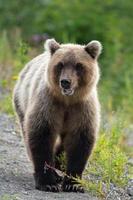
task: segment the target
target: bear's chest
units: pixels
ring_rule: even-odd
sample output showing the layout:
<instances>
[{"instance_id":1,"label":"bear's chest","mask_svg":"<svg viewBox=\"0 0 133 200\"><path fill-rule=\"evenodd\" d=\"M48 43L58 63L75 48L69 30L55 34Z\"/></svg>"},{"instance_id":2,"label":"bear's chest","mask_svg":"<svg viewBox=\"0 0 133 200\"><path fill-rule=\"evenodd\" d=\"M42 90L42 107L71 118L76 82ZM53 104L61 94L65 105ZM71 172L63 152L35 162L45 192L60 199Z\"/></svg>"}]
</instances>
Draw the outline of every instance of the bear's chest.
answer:
<instances>
[{"instance_id":1,"label":"bear's chest","mask_svg":"<svg viewBox=\"0 0 133 200\"><path fill-rule=\"evenodd\" d=\"M78 126L79 128L81 124L82 113L80 108L70 107L71 108L66 107L68 108L58 108L55 114L54 119L54 126L57 131L56 132L61 135L62 134L67 134L69 132L74 132L72 131L77 130Z\"/></svg>"}]
</instances>

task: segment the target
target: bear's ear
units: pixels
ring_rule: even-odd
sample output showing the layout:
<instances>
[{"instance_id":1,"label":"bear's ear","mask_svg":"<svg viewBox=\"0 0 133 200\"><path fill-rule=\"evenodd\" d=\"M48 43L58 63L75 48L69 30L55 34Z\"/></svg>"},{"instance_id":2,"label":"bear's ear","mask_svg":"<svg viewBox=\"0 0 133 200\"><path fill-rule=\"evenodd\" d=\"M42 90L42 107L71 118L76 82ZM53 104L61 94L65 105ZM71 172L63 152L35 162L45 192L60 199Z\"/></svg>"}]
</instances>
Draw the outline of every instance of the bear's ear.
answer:
<instances>
[{"instance_id":1,"label":"bear's ear","mask_svg":"<svg viewBox=\"0 0 133 200\"><path fill-rule=\"evenodd\" d=\"M99 56L102 50L102 46L100 42L95 40L92 41L85 46L85 49L90 56L95 59L97 59Z\"/></svg>"},{"instance_id":2,"label":"bear's ear","mask_svg":"<svg viewBox=\"0 0 133 200\"><path fill-rule=\"evenodd\" d=\"M56 50L60 48L60 44L55 41L55 39L47 39L44 45L44 46L46 50L50 51L51 54L54 54Z\"/></svg>"}]
</instances>

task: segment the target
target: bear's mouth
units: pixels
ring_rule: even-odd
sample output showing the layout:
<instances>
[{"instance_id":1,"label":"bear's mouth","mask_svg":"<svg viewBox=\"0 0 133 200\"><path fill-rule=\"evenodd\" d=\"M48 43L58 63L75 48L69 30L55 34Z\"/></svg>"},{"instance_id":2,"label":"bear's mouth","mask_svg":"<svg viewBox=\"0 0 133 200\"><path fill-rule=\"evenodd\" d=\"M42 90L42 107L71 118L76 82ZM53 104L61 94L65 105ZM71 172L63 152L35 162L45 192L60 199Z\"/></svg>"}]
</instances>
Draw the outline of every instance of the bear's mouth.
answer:
<instances>
[{"instance_id":1,"label":"bear's mouth","mask_svg":"<svg viewBox=\"0 0 133 200\"><path fill-rule=\"evenodd\" d=\"M64 95L69 96L73 95L74 91L73 89L63 89L62 87L61 93Z\"/></svg>"}]
</instances>

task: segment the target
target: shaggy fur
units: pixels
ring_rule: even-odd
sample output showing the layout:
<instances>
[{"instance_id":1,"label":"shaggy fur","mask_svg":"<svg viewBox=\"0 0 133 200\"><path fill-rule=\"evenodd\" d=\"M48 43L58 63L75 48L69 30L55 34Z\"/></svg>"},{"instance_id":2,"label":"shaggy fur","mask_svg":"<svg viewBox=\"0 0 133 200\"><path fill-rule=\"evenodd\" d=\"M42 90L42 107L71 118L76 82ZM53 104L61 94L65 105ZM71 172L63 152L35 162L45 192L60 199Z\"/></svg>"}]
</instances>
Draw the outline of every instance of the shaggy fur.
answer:
<instances>
[{"instance_id":1,"label":"shaggy fur","mask_svg":"<svg viewBox=\"0 0 133 200\"><path fill-rule=\"evenodd\" d=\"M14 90L14 103L16 111L18 115L25 141L29 156L32 161L34 169L34 175L36 187L37 189L56 192L60 190L57 179L57 175L53 168L46 166L55 166L60 168L59 163L54 163L54 158L64 150L67 158L67 175L64 179L62 187L64 191L83 192L83 187L75 185L76 183L72 177L79 176L81 179L84 168L93 148L98 130L99 130L100 112L100 108L97 93L97 85L99 78L99 68L96 60L101 52L101 44L97 41L91 41L88 45L84 46L73 44L63 44L61 45L53 39L50 40L47 40L45 45L46 51L29 62L22 71ZM65 90L61 85L61 80L65 80L71 80L71 86L70 90ZM57 139L60 138L60 142L57 150Z\"/></svg>"}]
</instances>

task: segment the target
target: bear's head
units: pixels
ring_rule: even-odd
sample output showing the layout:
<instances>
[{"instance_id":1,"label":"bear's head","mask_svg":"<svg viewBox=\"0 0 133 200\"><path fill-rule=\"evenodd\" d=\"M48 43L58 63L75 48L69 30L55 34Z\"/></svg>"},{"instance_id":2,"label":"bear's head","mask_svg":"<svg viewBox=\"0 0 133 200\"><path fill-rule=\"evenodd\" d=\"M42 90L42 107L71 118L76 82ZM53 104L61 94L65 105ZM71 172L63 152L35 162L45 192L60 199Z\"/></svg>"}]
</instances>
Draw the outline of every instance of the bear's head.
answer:
<instances>
[{"instance_id":1,"label":"bear's head","mask_svg":"<svg viewBox=\"0 0 133 200\"><path fill-rule=\"evenodd\" d=\"M58 96L67 96L67 98L70 98L70 96L77 97L81 98L89 94L95 86L96 86L99 79L99 69L97 61L102 49L101 43L98 41L92 41L86 45L82 46L83 45L73 44L61 44L57 43L54 39L48 39L45 44L45 48L49 53L50 58L49 61L47 71L47 77L49 84L49 85L53 90L57 97Z\"/></svg>"}]
</instances>

